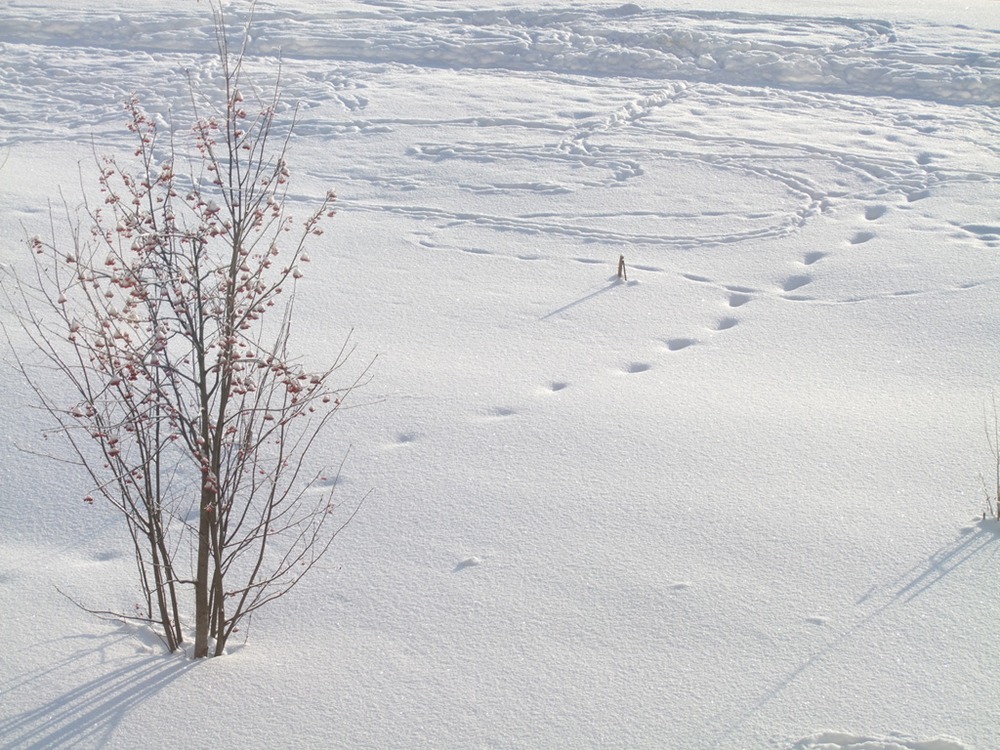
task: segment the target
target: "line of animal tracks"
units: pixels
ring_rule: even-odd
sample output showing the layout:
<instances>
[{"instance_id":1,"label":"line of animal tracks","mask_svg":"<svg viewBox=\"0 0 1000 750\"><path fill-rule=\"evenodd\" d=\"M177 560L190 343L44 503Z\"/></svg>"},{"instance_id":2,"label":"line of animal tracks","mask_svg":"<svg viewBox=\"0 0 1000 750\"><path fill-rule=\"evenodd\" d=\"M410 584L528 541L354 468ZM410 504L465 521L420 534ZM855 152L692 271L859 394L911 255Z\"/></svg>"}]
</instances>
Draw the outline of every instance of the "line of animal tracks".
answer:
<instances>
[{"instance_id":1,"label":"line of animal tracks","mask_svg":"<svg viewBox=\"0 0 1000 750\"><path fill-rule=\"evenodd\" d=\"M984 278L866 283L824 294L818 280L839 254L878 251L882 231L938 232L944 242L1000 247L1000 223L985 216L942 213L932 197L969 189L995 190L1000 171L1000 63L997 31L894 25L891 21L644 9L638 5L469 10L374 1L320 14L258 4L249 64L273 72L280 54L285 98L300 103L297 137L322 146L307 171L338 190L342 209L407 219L414 247L476 256L611 262L623 251L637 272L713 285L734 307L769 293L794 301L842 302L976 288ZM138 15L120 11L47 11L43 19L24 6L0 8L0 68L7 93L0 125L0 147L35 141L112 144L121 132L117 103L136 90L165 121L186 107L189 82L205 84L215 76L213 31L205 10L193 7ZM684 251L714 247L753 251L792 236L803 237L764 280L731 263L725 278L684 257ZM840 244L803 247L804 233L818 220L858 215ZM487 239L512 233L524 238L513 245Z\"/></svg>"}]
</instances>

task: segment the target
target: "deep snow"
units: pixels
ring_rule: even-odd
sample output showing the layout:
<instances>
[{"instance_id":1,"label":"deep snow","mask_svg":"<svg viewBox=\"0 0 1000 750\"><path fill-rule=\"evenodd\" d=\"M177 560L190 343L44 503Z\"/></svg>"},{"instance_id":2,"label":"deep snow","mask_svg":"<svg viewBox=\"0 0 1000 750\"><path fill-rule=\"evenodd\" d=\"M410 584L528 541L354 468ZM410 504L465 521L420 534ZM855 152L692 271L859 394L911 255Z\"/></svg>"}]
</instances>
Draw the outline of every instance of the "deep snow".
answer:
<instances>
[{"instance_id":1,"label":"deep snow","mask_svg":"<svg viewBox=\"0 0 1000 750\"><path fill-rule=\"evenodd\" d=\"M979 476L992 468L982 426L1000 363L996 339L1000 277L1000 3L929 3L685 2L676 4L419 2L260 3L253 66L267 77L281 48L286 99L303 103L291 157L296 195L305 207L335 187L341 212L315 244L299 307L303 355L319 363L355 328L359 362L378 355L375 381L341 417L328 452L334 462L352 445L341 491L346 500L376 491L315 576L253 623L248 643L204 664L167 656L151 634L81 613L55 587L100 608L130 608L133 598L128 541L111 509L84 505L85 480L33 454L46 423L9 367L0 398L7 429L0 467L0 747L672 748L838 750L994 750L1000 746L997 631L1000 528L978 519L985 507ZM92 187L91 154L129 149L119 102L133 90L159 115L185 107L188 75L207 86L214 77L209 12L205 3L45 2L0 5L0 263L26 269L25 234L46 231L49 201ZM629 282L613 278L619 253L626 255Z\"/></svg>"}]
</instances>

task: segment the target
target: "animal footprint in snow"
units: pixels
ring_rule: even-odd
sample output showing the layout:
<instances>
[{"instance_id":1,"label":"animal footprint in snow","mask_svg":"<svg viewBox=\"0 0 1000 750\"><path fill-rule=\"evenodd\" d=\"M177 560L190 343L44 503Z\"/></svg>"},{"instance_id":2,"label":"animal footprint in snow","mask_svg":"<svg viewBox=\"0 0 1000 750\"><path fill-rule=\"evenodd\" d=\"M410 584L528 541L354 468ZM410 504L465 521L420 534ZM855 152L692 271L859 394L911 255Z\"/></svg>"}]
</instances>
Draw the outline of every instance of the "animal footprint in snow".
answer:
<instances>
[{"instance_id":1,"label":"animal footprint in snow","mask_svg":"<svg viewBox=\"0 0 1000 750\"><path fill-rule=\"evenodd\" d=\"M812 277L805 275L796 275L788 278L783 282L782 286L783 292L790 292L798 289L812 282Z\"/></svg>"},{"instance_id":2,"label":"animal footprint in snow","mask_svg":"<svg viewBox=\"0 0 1000 750\"><path fill-rule=\"evenodd\" d=\"M666 346L669 351L679 351L689 347L697 343L697 340L689 338L672 338L665 342Z\"/></svg>"},{"instance_id":3,"label":"animal footprint in snow","mask_svg":"<svg viewBox=\"0 0 1000 750\"><path fill-rule=\"evenodd\" d=\"M728 330L736 326L739 322L737 318L733 317L724 317L717 322L715 326L715 331L721 331Z\"/></svg>"},{"instance_id":4,"label":"animal footprint in snow","mask_svg":"<svg viewBox=\"0 0 1000 750\"><path fill-rule=\"evenodd\" d=\"M558 381L552 381L548 386L548 390L553 393L561 391L568 387L569 383Z\"/></svg>"},{"instance_id":5,"label":"animal footprint in snow","mask_svg":"<svg viewBox=\"0 0 1000 750\"><path fill-rule=\"evenodd\" d=\"M728 301L728 305L733 308L740 307L750 302L752 298L749 294L738 292L732 292L729 297Z\"/></svg>"},{"instance_id":6,"label":"animal footprint in snow","mask_svg":"<svg viewBox=\"0 0 1000 750\"><path fill-rule=\"evenodd\" d=\"M818 251L807 252L803 257L802 264L805 265L812 265L826 257L826 253Z\"/></svg>"},{"instance_id":7,"label":"animal footprint in snow","mask_svg":"<svg viewBox=\"0 0 1000 750\"><path fill-rule=\"evenodd\" d=\"M468 568L475 567L481 564L482 560L477 556L472 556L458 562L454 567L453 572L459 572Z\"/></svg>"},{"instance_id":8,"label":"animal footprint in snow","mask_svg":"<svg viewBox=\"0 0 1000 750\"><path fill-rule=\"evenodd\" d=\"M883 205L873 205L865 208L864 215L866 220L871 221L879 219L884 216L887 210L887 207Z\"/></svg>"},{"instance_id":9,"label":"animal footprint in snow","mask_svg":"<svg viewBox=\"0 0 1000 750\"><path fill-rule=\"evenodd\" d=\"M651 369L652 365L644 362L634 362L627 365L623 368L624 372L628 374L636 374L645 372Z\"/></svg>"},{"instance_id":10,"label":"animal footprint in snow","mask_svg":"<svg viewBox=\"0 0 1000 750\"><path fill-rule=\"evenodd\" d=\"M873 232L865 231L860 231L855 233L849 242L853 245L863 244L873 239L877 235Z\"/></svg>"}]
</instances>

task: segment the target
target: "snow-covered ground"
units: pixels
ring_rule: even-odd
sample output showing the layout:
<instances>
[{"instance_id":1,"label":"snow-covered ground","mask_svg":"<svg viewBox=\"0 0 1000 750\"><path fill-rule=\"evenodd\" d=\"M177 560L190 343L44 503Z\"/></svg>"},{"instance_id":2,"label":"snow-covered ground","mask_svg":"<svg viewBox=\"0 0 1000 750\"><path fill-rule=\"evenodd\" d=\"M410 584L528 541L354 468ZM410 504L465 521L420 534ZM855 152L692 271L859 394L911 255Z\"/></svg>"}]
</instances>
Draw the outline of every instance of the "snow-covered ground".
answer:
<instances>
[{"instance_id":1,"label":"snow-covered ground","mask_svg":"<svg viewBox=\"0 0 1000 750\"><path fill-rule=\"evenodd\" d=\"M992 471L983 420L1000 372L1000 3L686 0L674 4L457 0L260 2L251 63L266 76L281 49L285 97L303 103L291 157L296 197L306 207L335 187L341 211L315 245L299 308L301 351L320 364L354 328L360 363L378 355L375 380L341 416L328 452L335 461L352 445L341 488L346 503L376 489L313 578L253 622L249 642L203 664L168 655L150 634L83 614L55 588L98 608L130 608L134 599L129 541L112 510L80 502L90 488L80 475L35 456L45 423L3 352L0 543L0 747L666 748L680 750L995 750L1000 747L1000 527L987 520L980 475ZM28 268L24 234L44 231L60 187L71 202L92 185L91 154L130 150L120 102L135 90L155 113L184 108L188 79L210 83L214 58L209 9L204 2L6 1L0 7L0 260L6 269ZM16 346L24 345L10 310L1 310ZM628 283L613 278L620 253L628 263Z\"/></svg>"}]
</instances>

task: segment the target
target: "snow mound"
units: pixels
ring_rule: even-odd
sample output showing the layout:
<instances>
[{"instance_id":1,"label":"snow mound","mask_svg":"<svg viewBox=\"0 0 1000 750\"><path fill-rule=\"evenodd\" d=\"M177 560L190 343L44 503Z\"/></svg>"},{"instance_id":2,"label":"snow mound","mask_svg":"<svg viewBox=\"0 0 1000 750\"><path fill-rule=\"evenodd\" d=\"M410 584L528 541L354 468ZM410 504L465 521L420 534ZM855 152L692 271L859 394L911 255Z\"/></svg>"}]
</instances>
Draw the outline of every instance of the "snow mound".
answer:
<instances>
[{"instance_id":1,"label":"snow mound","mask_svg":"<svg viewBox=\"0 0 1000 750\"><path fill-rule=\"evenodd\" d=\"M936 738L925 740L920 740L893 733L886 737L880 738L828 731L802 739L794 746L795 750L966 750L966 746L957 740L946 738Z\"/></svg>"}]
</instances>

